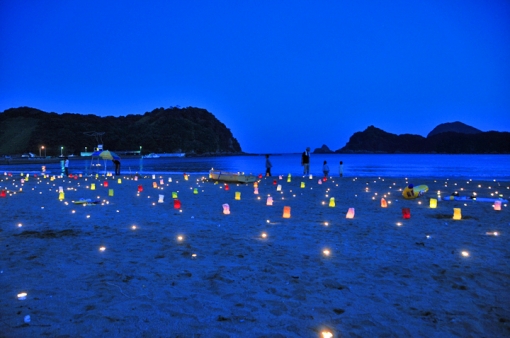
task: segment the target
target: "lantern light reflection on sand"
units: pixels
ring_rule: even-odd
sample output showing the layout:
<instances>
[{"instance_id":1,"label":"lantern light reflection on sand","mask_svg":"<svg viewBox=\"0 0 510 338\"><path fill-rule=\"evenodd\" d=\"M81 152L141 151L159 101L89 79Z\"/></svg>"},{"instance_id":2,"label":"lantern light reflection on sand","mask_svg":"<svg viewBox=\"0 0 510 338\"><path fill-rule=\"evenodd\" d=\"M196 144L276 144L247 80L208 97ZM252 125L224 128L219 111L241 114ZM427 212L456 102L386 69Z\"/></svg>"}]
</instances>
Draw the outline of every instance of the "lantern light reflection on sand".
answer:
<instances>
[{"instance_id":1,"label":"lantern light reflection on sand","mask_svg":"<svg viewBox=\"0 0 510 338\"><path fill-rule=\"evenodd\" d=\"M486 235L493 236L498 236L499 234L499 233L495 231L496 232L486 232Z\"/></svg>"},{"instance_id":2,"label":"lantern light reflection on sand","mask_svg":"<svg viewBox=\"0 0 510 338\"><path fill-rule=\"evenodd\" d=\"M321 334L321 338L333 338L333 333L329 331L322 331Z\"/></svg>"},{"instance_id":3,"label":"lantern light reflection on sand","mask_svg":"<svg viewBox=\"0 0 510 338\"><path fill-rule=\"evenodd\" d=\"M331 253L329 249L324 249L323 251L323 255L326 256L330 256Z\"/></svg>"},{"instance_id":4,"label":"lantern light reflection on sand","mask_svg":"<svg viewBox=\"0 0 510 338\"><path fill-rule=\"evenodd\" d=\"M182 242L184 240L184 236L180 235L177 236L177 241L180 242Z\"/></svg>"},{"instance_id":5,"label":"lantern light reflection on sand","mask_svg":"<svg viewBox=\"0 0 510 338\"><path fill-rule=\"evenodd\" d=\"M263 239L267 238L267 233L263 232L262 232L261 236Z\"/></svg>"},{"instance_id":6,"label":"lantern light reflection on sand","mask_svg":"<svg viewBox=\"0 0 510 338\"><path fill-rule=\"evenodd\" d=\"M138 229L137 228L137 226L136 225L132 225L131 229L134 230Z\"/></svg>"},{"instance_id":7,"label":"lantern light reflection on sand","mask_svg":"<svg viewBox=\"0 0 510 338\"><path fill-rule=\"evenodd\" d=\"M106 247L102 246L99 248L99 251L104 252L106 249Z\"/></svg>"},{"instance_id":8,"label":"lantern light reflection on sand","mask_svg":"<svg viewBox=\"0 0 510 338\"><path fill-rule=\"evenodd\" d=\"M469 252L465 251L462 251L461 254L463 257L469 257L470 256Z\"/></svg>"}]
</instances>

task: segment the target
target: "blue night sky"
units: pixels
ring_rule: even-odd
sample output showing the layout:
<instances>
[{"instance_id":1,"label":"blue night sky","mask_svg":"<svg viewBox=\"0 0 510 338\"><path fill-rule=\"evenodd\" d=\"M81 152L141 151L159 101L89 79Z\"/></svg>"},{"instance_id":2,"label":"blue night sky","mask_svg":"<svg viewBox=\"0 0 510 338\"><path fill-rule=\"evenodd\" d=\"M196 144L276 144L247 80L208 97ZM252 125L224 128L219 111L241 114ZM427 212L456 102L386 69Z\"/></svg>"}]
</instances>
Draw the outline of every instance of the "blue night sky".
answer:
<instances>
[{"instance_id":1,"label":"blue night sky","mask_svg":"<svg viewBox=\"0 0 510 338\"><path fill-rule=\"evenodd\" d=\"M510 131L510 2L505 0L475 1L466 0L390 1L99 1L92 0L50 1L2 0L0 7L0 111L13 107L28 106L50 112L110 115L142 114L159 107L190 106L205 108L231 129L245 152L301 152L307 145L313 149L326 144L333 150L343 147L353 133L372 125L394 134L413 133L425 136L439 123L460 121L482 130Z\"/></svg>"}]
</instances>

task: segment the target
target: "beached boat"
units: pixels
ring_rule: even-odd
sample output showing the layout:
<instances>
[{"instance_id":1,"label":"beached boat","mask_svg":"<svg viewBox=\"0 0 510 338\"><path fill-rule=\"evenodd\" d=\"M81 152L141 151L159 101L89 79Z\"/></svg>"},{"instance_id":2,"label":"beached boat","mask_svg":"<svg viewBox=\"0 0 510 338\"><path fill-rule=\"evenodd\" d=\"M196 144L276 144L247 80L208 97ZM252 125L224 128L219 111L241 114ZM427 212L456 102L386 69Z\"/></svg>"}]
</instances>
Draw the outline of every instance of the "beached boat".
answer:
<instances>
[{"instance_id":1,"label":"beached boat","mask_svg":"<svg viewBox=\"0 0 510 338\"><path fill-rule=\"evenodd\" d=\"M209 178L213 180L218 181L237 183L251 183L256 181L256 177L252 175L244 175L244 173L238 173L226 172L218 170L210 170L209 174Z\"/></svg>"},{"instance_id":2,"label":"beached boat","mask_svg":"<svg viewBox=\"0 0 510 338\"><path fill-rule=\"evenodd\" d=\"M157 153L159 154L155 154L158 155L160 157L185 157L186 155L186 153Z\"/></svg>"}]
</instances>

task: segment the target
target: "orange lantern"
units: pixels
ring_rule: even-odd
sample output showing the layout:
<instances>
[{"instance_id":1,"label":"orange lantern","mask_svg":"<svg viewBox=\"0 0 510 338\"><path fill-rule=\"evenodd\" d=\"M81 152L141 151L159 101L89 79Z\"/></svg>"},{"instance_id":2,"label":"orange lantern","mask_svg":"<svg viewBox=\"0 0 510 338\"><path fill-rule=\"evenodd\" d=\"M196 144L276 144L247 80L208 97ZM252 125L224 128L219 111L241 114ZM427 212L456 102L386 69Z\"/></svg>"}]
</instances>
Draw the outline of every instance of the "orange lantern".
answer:
<instances>
[{"instance_id":1,"label":"orange lantern","mask_svg":"<svg viewBox=\"0 0 510 338\"><path fill-rule=\"evenodd\" d=\"M454 212L453 217L454 220L458 220L462 219L461 210L461 208L454 208Z\"/></svg>"},{"instance_id":2,"label":"orange lantern","mask_svg":"<svg viewBox=\"0 0 510 338\"><path fill-rule=\"evenodd\" d=\"M381 198L381 206L382 208L386 208L387 206L387 201L383 198Z\"/></svg>"},{"instance_id":3,"label":"orange lantern","mask_svg":"<svg viewBox=\"0 0 510 338\"><path fill-rule=\"evenodd\" d=\"M499 211L501 211L501 201L495 201L494 204L494 210Z\"/></svg>"},{"instance_id":4,"label":"orange lantern","mask_svg":"<svg viewBox=\"0 0 510 338\"><path fill-rule=\"evenodd\" d=\"M291 210L290 206L284 206L283 214L283 218L290 218L291 216Z\"/></svg>"},{"instance_id":5,"label":"orange lantern","mask_svg":"<svg viewBox=\"0 0 510 338\"><path fill-rule=\"evenodd\" d=\"M153 188L157 188L158 187L157 182L154 181L153 184Z\"/></svg>"}]
</instances>

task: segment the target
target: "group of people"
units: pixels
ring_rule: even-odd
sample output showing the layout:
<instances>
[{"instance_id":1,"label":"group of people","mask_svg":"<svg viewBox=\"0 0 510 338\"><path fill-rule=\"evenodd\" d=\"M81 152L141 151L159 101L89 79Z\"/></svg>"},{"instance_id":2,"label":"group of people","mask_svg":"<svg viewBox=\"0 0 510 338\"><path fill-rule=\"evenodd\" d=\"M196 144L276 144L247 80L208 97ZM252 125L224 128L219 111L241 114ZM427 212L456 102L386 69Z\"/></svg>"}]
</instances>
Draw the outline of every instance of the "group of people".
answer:
<instances>
[{"instance_id":1,"label":"group of people","mask_svg":"<svg viewBox=\"0 0 510 338\"><path fill-rule=\"evenodd\" d=\"M303 174L305 175L309 175L310 167L310 149L308 146L305 151L302 153L301 160L301 164L303 167ZM271 173L272 164L269 158L270 156L268 153L266 156L266 176L272 176ZM323 173L325 178L327 178L330 170L326 160L323 163ZM343 178L343 163L341 160L339 163L339 176Z\"/></svg>"},{"instance_id":2,"label":"group of people","mask_svg":"<svg viewBox=\"0 0 510 338\"><path fill-rule=\"evenodd\" d=\"M64 173L66 177L69 176L69 158L67 157L65 157L64 162ZM113 159L112 162L114 163L115 167L115 175L120 175L120 161L117 159Z\"/></svg>"}]
</instances>

